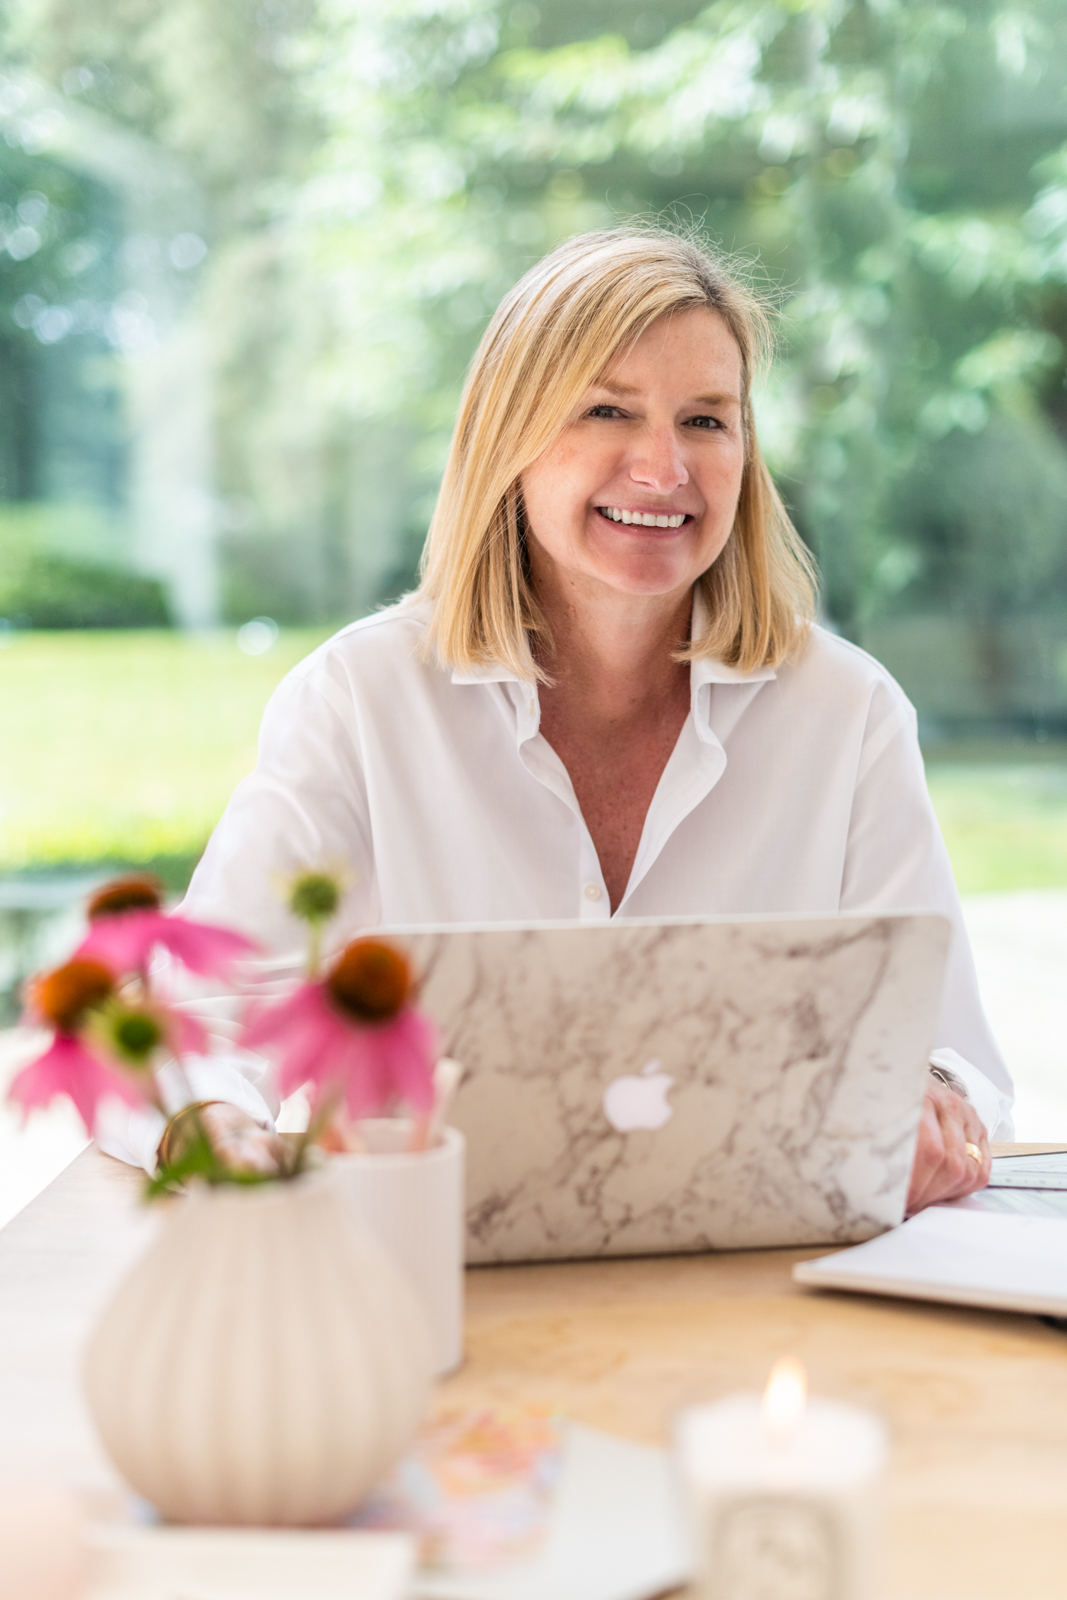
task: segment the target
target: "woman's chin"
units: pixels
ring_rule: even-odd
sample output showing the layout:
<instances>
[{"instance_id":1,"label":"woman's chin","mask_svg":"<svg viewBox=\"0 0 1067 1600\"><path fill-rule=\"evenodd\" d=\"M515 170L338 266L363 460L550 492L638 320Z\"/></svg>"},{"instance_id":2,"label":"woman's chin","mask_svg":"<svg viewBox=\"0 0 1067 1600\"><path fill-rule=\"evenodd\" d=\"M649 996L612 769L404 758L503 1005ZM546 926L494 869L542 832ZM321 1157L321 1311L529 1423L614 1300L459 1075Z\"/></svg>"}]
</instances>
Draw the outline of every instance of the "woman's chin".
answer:
<instances>
[{"instance_id":1,"label":"woman's chin","mask_svg":"<svg viewBox=\"0 0 1067 1600\"><path fill-rule=\"evenodd\" d=\"M637 561L631 560L599 564L597 575L604 586L618 593L636 597L676 596L690 587L698 574L690 572L688 563L646 559Z\"/></svg>"}]
</instances>

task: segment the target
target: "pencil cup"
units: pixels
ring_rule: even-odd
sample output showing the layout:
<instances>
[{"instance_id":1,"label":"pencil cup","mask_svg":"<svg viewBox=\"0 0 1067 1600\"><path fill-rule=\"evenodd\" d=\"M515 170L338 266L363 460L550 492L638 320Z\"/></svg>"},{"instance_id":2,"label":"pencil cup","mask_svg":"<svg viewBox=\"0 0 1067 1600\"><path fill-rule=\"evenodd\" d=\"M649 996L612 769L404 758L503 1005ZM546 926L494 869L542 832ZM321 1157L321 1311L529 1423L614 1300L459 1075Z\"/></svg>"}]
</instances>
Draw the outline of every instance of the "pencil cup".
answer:
<instances>
[{"instance_id":1,"label":"pencil cup","mask_svg":"<svg viewBox=\"0 0 1067 1600\"><path fill-rule=\"evenodd\" d=\"M464 1137L457 1129L444 1128L440 1144L415 1153L408 1149L412 1123L402 1119L369 1119L358 1124L367 1151L334 1157L349 1202L405 1275L424 1307L432 1338L435 1371L439 1376L458 1367L463 1356L463 1283L465 1247Z\"/></svg>"}]
</instances>

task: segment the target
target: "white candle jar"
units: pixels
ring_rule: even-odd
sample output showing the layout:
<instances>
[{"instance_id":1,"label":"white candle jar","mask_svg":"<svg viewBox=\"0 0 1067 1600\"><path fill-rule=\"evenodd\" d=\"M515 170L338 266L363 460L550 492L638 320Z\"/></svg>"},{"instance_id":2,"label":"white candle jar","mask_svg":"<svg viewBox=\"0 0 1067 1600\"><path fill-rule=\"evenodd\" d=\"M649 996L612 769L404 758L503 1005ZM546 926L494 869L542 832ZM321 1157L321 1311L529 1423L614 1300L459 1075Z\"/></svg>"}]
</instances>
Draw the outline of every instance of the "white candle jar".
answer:
<instances>
[{"instance_id":1,"label":"white candle jar","mask_svg":"<svg viewBox=\"0 0 1067 1600\"><path fill-rule=\"evenodd\" d=\"M342 1190L353 1209L400 1269L422 1306L431 1336L435 1373L441 1375L456 1369L463 1359L463 1298L465 1255L465 1141L457 1129L443 1128L440 1143L414 1153L408 1148L413 1124L404 1119L368 1119L358 1124L366 1152L333 1157L332 1163L340 1178Z\"/></svg>"},{"instance_id":2,"label":"white candle jar","mask_svg":"<svg viewBox=\"0 0 1067 1600\"><path fill-rule=\"evenodd\" d=\"M810 1400L802 1417L784 1438L769 1431L759 1395L737 1395L712 1405L691 1408L680 1415L676 1428L676 1447L691 1535L695 1600L874 1600L878 1577L882 1481L886 1452L885 1429L875 1416L852 1406L821 1399Z\"/></svg>"}]
</instances>

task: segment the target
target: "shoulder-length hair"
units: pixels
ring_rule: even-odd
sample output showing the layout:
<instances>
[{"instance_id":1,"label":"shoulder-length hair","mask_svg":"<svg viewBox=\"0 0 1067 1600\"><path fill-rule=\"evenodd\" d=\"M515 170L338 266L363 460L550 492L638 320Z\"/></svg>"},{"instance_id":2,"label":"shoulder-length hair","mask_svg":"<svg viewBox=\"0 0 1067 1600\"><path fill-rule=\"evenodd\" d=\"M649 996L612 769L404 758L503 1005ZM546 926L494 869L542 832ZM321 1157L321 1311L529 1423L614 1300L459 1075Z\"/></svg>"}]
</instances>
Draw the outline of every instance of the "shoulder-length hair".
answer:
<instances>
[{"instance_id":1,"label":"shoulder-length hair","mask_svg":"<svg viewBox=\"0 0 1067 1600\"><path fill-rule=\"evenodd\" d=\"M552 639L530 582L520 476L577 416L584 394L651 324L666 315L705 306L727 324L740 350L745 461L734 527L721 554L699 579L707 604L707 626L678 659L715 658L745 671L778 664L802 647L815 609L815 567L783 505L760 453L752 415L751 379L770 357L771 324L763 303L722 261L690 239L659 229L628 226L588 233L563 243L529 271L502 300L474 355L422 560L420 593L433 603L426 645L442 663L464 672L500 663L525 680L546 679L531 653L531 636L551 653Z\"/></svg>"}]
</instances>

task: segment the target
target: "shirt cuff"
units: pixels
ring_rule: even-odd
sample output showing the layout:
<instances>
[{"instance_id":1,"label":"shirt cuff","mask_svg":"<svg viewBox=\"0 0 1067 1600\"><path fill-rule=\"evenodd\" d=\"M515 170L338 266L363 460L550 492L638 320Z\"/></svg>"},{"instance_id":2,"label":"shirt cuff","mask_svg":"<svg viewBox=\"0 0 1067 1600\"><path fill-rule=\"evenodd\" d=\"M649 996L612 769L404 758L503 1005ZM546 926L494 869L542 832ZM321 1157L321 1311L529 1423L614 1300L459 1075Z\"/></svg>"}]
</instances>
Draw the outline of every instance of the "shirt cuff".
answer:
<instances>
[{"instance_id":1,"label":"shirt cuff","mask_svg":"<svg viewBox=\"0 0 1067 1600\"><path fill-rule=\"evenodd\" d=\"M961 1080L967 1091L967 1096L991 1140L1010 1141L1014 1135L1012 1116L1012 1098L999 1089L982 1071L967 1061L954 1050L946 1047L933 1051L929 1059L931 1065L940 1066Z\"/></svg>"},{"instance_id":2,"label":"shirt cuff","mask_svg":"<svg viewBox=\"0 0 1067 1600\"><path fill-rule=\"evenodd\" d=\"M158 1147L168 1120L154 1107L135 1109L116 1096L108 1096L99 1104L94 1131L95 1142L102 1152L130 1165L143 1167L150 1175L156 1171Z\"/></svg>"}]
</instances>

